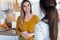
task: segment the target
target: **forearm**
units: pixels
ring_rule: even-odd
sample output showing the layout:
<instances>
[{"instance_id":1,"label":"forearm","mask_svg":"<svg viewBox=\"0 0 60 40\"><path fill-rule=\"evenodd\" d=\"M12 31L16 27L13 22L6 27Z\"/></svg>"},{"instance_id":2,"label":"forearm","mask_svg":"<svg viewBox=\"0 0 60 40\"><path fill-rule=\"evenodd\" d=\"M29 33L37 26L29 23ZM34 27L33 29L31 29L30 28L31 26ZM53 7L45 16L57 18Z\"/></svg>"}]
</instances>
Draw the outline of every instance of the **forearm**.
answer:
<instances>
[{"instance_id":1,"label":"forearm","mask_svg":"<svg viewBox=\"0 0 60 40\"><path fill-rule=\"evenodd\" d=\"M34 36L34 33L27 33L29 34L29 38L30 37Z\"/></svg>"},{"instance_id":2,"label":"forearm","mask_svg":"<svg viewBox=\"0 0 60 40\"><path fill-rule=\"evenodd\" d=\"M21 33L19 30L16 30L16 34L20 37Z\"/></svg>"}]
</instances>

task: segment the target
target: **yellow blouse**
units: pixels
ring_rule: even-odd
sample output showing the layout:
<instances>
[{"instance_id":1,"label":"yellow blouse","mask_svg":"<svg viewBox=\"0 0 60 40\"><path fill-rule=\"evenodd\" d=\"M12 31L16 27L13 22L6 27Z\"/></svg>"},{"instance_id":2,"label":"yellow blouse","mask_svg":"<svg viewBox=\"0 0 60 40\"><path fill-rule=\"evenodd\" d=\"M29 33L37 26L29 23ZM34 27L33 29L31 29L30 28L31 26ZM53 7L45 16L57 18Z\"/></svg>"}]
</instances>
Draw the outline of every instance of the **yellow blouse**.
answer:
<instances>
[{"instance_id":1,"label":"yellow blouse","mask_svg":"<svg viewBox=\"0 0 60 40\"><path fill-rule=\"evenodd\" d=\"M19 24L20 20L20 16L18 17L16 25L16 32L18 36L24 40L34 40L34 37L33 36L27 39L21 36L20 33L26 31L29 33L34 33L34 29L35 25L39 20L39 18L35 15L33 15L33 16L28 22L24 21L22 27L20 29Z\"/></svg>"}]
</instances>

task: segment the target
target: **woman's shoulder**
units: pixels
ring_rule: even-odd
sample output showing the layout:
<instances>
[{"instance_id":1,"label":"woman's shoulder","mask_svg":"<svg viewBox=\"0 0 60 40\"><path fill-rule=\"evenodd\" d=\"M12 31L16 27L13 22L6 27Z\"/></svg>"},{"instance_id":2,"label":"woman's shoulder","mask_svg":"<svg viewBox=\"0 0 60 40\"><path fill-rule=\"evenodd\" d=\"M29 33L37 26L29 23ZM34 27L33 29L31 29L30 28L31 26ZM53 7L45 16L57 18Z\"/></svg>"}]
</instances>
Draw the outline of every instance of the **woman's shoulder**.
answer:
<instances>
[{"instance_id":1,"label":"woman's shoulder","mask_svg":"<svg viewBox=\"0 0 60 40\"><path fill-rule=\"evenodd\" d=\"M40 21L35 25L38 27L48 27L48 24L44 23L46 22Z\"/></svg>"},{"instance_id":2,"label":"woman's shoulder","mask_svg":"<svg viewBox=\"0 0 60 40\"><path fill-rule=\"evenodd\" d=\"M36 18L40 18L38 16L33 14L33 16Z\"/></svg>"},{"instance_id":3,"label":"woman's shoulder","mask_svg":"<svg viewBox=\"0 0 60 40\"><path fill-rule=\"evenodd\" d=\"M18 16L17 19L18 21L20 18L20 16Z\"/></svg>"},{"instance_id":4,"label":"woman's shoulder","mask_svg":"<svg viewBox=\"0 0 60 40\"><path fill-rule=\"evenodd\" d=\"M32 15L34 16L33 19L37 22L40 20L38 16L36 15Z\"/></svg>"},{"instance_id":5,"label":"woman's shoulder","mask_svg":"<svg viewBox=\"0 0 60 40\"><path fill-rule=\"evenodd\" d=\"M41 24L44 25L42 24L49 25L43 21L40 21L36 24Z\"/></svg>"},{"instance_id":6,"label":"woman's shoulder","mask_svg":"<svg viewBox=\"0 0 60 40\"><path fill-rule=\"evenodd\" d=\"M20 18L20 16L17 17Z\"/></svg>"}]
</instances>

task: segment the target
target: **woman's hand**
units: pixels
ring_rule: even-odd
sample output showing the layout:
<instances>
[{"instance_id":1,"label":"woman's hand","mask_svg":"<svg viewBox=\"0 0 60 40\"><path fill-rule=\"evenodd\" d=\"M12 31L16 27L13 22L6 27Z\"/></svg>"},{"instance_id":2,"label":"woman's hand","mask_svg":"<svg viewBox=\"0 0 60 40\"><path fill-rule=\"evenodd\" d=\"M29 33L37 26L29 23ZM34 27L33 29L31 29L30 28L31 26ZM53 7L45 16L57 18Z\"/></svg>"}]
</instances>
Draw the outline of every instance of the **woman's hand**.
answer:
<instances>
[{"instance_id":1,"label":"woman's hand","mask_svg":"<svg viewBox=\"0 0 60 40\"><path fill-rule=\"evenodd\" d=\"M24 38L28 38L28 34L27 31L23 31L25 32L21 32L21 34Z\"/></svg>"},{"instance_id":2,"label":"woman's hand","mask_svg":"<svg viewBox=\"0 0 60 40\"><path fill-rule=\"evenodd\" d=\"M30 37L34 36L34 33L28 33L28 37Z\"/></svg>"},{"instance_id":3,"label":"woman's hand","mask_svg":"<svg viewBox=\"0 0 60 40\"><path fill-rule=\"evenodd\" d=\"M22 32L21 35L25 38L29 38L33 36L35 34L33 33L29 33L26 31Z\"/></svg>"}]
</instances>

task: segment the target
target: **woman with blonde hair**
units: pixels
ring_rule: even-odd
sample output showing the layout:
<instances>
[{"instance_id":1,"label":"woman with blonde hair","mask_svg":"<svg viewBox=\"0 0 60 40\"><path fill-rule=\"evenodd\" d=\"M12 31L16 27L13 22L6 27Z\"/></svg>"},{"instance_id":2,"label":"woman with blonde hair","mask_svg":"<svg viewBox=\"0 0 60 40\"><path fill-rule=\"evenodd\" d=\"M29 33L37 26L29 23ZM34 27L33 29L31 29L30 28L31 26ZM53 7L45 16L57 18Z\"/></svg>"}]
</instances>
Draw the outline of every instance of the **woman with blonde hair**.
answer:
<instances>
[{"instance_id":1,"label":"woman with blonde hair","mask_svg":"<svg viewBox=\"0 0 60 40\"><path fill-rule=\"evenodd\" d=\"M35 25L39 20L39 18L35 15L32 14L32 10L31 3L27 0L23 0L21 4L21 13L17 20L16 25L16 32L20 39L21 38L23 40L34 40L34 31Z\"/></svg>"}]
</instances>

